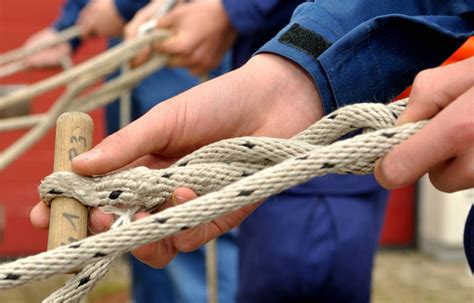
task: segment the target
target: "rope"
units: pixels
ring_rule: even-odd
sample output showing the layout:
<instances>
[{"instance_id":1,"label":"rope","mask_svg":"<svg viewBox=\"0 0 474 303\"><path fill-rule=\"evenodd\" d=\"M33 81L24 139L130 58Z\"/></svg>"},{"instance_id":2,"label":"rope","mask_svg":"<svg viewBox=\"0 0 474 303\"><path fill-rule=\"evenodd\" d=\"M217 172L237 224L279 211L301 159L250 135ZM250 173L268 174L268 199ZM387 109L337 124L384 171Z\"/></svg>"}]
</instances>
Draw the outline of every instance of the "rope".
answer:
<instances>
[{"instance_id":1,"label":"rope","mask_svg":"<svg viewBox=\"0 0 474 303\"><path fill-rule=\"evenodd\" d=\"M57 117L66 110L77 110L87 112L106 105L115 100L122 94L152 73L166 64L167 56L156 55L145 64L118 77L101 86L101 88L84 96L78 96L85 88L89 87L119 67L122 61L126 61L141 48L136 45L142 45L144 41L161 39L167 35L163 32L150 33L146 39L140 38L138 42L134 41L128 44L122 45L95 58L65 72L19 91L18 93L14 92L0 99L0 109L3 100L5 107L15 104L33 95L39 94L45 87L49 90L55 87L73 75L74 81L82 83L73 95L67 90L46 114L42 114L4 119L0 120L0 131L29 127L35 127L16 142L0 153L0 170L2 170L35 143L42 138L53 125ZM111 65L108 60L115 60Z\"/></svg>"},{"instance_id":2,"label":"rope","mask_svg":"<svg viewBox=\"0 0 474 303\"><path fill-rule=\"evenodd\" d=\"M147 243L165 238L181 231L212 220L242 207L264 199L315 177L331 173L354 173L361 174L373 172L374 162L396 145L404 141L425 125L427 121L408 124L394 128L393 123L406 105L405 100L385 106L381 104L358 104L343 108L325 117L292 139L279 139L248 137L225 140L206 146L183 158L169 168L156 170L140 167L100 177L83 177L67 172L57 172L45 178L40 187L40 197L47 203L59 195L74 197L89 206L103 206L128 207L134 210L152 210L169 198L175 188L183 186L191 188L202 196L187 203L172 207L143 219L117 227L108 231L56 249L0 266L0 288L7 288L46 278L54 274L62 273L90 264L65 284L69 291L80 292L82 297L89 290L117 256ZM350 139L335 141L340 137L362 127L364 133ZM55 292L46 302L77 302L75 298L57 297Z\"/></svg>"},{"instance_id":3,"label":"rope","mask_svg":"<svg viewBox=\"0 0 474 303\"><path fill-rule=\"evenodd\" d=\"M37 52L47 49L51 47L71 40L80 36L80 31L78 27L74 26L57 33L57 38L47 42L41 44L34 47L27 47L25 46L11 51L0 55L0 66L14 61L20 60L25 57L29 56Z\"/></svg>"},{"instance_id":4,"label":"rope","mask_svg":"<svg viewBox=\"0 0 474 303\"><path fill-rule=\"evenodd\" d=\"M7 107L21 100L31 99L42 93L75 80L75 78L91 73L102 67L108 67L112 71L119 67L122 63L127 61L135 55L138 51L151 42L166 38L169 34L165 31L161 30L155 30L133 40L122 43L99 55L85 62L57 75L46 79L24 89L16 91L4 97L0 98L0 109Z\"/></svg>"},{"instance_id":5,"label":"rope","mask_svg":"<svg viewBox=\"0 0 474 303\"><path fill-rule=\"evenodd\" d=\"M104 106L117 99L123 91L128 90L149 75L158 69L162 68L166 63L167 57L159 55L151 59L139 67L131 70L126 74L115 78L105 83L98 89L87 95L78 97L71 102L71 107L67 109L70 110L85 112L89 112L93 110ZM43 113L4 119L0 120L0 132L31 127L47 118L47 114Z\"/></svg>"}]
</instances>

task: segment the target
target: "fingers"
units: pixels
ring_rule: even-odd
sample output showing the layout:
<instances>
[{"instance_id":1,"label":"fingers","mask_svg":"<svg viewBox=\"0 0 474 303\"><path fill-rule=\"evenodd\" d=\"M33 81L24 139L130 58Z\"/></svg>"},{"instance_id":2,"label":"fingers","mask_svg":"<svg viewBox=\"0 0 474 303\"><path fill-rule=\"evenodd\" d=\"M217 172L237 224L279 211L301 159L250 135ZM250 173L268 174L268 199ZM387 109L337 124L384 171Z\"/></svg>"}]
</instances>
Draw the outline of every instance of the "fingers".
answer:
<instances>
[{"instance_id":1,"label":"fingers","mask_svg":"<svg viewBox=\"0 0 474 303\"><path fill-rule=\"evenodd\" d=\"M113 223L115 219L113 215L111 214L105 213L100 210L101 209L96 208L92 208L89 212L89 231L93 234L95 234L103 232L108 230Z\"/></svg>"},{"instance_id":2,"label":"fingers","mask_svg":"<svg viewBox=\"0 0 474 303\"><path fill-rule=\"evenodd\" d=\"M158 53L167 54L175 57L179 56L184 57L190 56L192 54L193 44L191 43L192 39L188 39L183 33L177 33L165 39L154 44L154 48Z\"/></svg>"},{"instance_id":3,"label":"fingers","mask_svg":"<svg viewBox=\"0 0 474 303\"><path fill-rule=\"evenodd\" d=\"M36 54L29 56L25 59L25 63L30 67L35 68L46 68L57 67L61 66L61 61L65 58L69 57L72 51L71 46L67 43L63 43L44 50L36 53Z\"/></svg>"},{"instance_id":4,"label":"fingers","mask_svg":"<svg viewBox=\"0 0 474 303\"><path fill-rule=\"evenodd\" d=\"M89 230L94 234L96 234L108 230L112 224L114 220L113 215L104 213L96 208L92 208L89 213ZM34 206L30 213L30 220L32 224L35 228L42 229L46 229L49 227L50 213L50 208L44 202L40 202Z\"/></svg>"},{"instance_id":5,"label":"fingers","mask_svg":"<svg viewBox=\"0 0 474 303\"><path fill-rule=\"evenodd\" d=\"M113 1L114 0L101 0L99 1L92 1L82 10L78 19L77 23L80 28L82 36L86 37L96 35L106 37L122 36L125 22L120 15Z\"/></svg>"},{"instance_id":6,"label":"fingers","mask_svg":"<svg viewBox=\"0 0 474 303\"><path fill-rule=\"evenodd\" d=\"M471 148L461 155L457 155L454 159L451 159L435 167L430 171L429 175L431 183L439 190L441 191L450 193L474 187L474 148Z\"/></svg>"},{"instance_id":7,"label":"fingers","mask_svg":"<svg viewBox=\"0 0 474 303\"><path fill-rule=\"evenodd\" d=\"M80 14L76 23L79 28L81 36L84 37L90 37L94 35L94 19L95 21L93 5L92 3L88 5L80 12Z\"/></svg>"},{"instance_id":8,"label":"fingers","mask_svg":"<svg viewBox=\"0 0 474 303\"><path fill-rule=\"evenodd\" d=\"M50 209L47 205L42 202L40 202L34 206L30 213L30 220L32 224L35 228L42 229L46 229L49 227Z\"/></svg>"},{"instance_id":9,"label":"fingers","mask_svg":"<svg viewBox=\"0 0 474 303\"><path fill-rule=\"evenodd\" d=\"M145 25L147 21L148 22L153 22L153 18L156 13L162 5L162 1L157 1L152 3L145 8L140 11L125 28L125 33L126 39L132 39L136 37L139 33L140 27ZM146 47L136 56L131 60L131 66L134 67L138 66L142 64L148 60L151 54L152 50L150 47ZM166 15L161 17L159 24L160 25L156 24L156 27L166 28L170 29L175 19L168 16L170 13Z\"/></svg>"},{"instance_id":10,"label":"fingers","mask_svg":"<svg viewBox=\"0 0 474 303\"><path fill-rule=\"evenodd\" d=\"M128 40L136 37L138 33L139 27L145 22L151 18L156 10L158 9L157 6L158 2L162 2L160 1L154 1L138 12L137 13L131 21L126 25L125 30L125 38Z\"/></svg>"},{"instance_id":11,"label":"fingers","mask_svg":"<svg viewBox=\"0 0 474 303\"><path fill-rule=\"evenodd\" d=\"M417 180L428 171L434 185L441 190L450 192L474 186L474 173L473 169L474 157L473 153L474 147L474 102L474 86L458 98L432 119L428 125L406 141L395 148L382 159L376 166L375 173L377 179L385 188L395 188L404 186Z\"/></svg>"},{"instance_id":12,"label":"fingers","mask_svg":"<svg viewBox=\"0 0 474 303\"><path fill-rule=\"evenodd\" d=\"M260 205L260 203L256 203L256 204L245 207L231 213L215 220L209 223L203 224L181 232L173 236L172 240L173 246L177 248L177 250L184 252L189 252L198 248L213 239L214 239L227 232L242 222L254 209ZM181 204L196 198L198 197L190 188L179 188L174 191L172 198L175 204Z\"/></svg>"},{"instance_id":13,"label":"fingers","mask_svg":"<svg viewBox=\"0 0 474 303\"><path fill-rule=\"evenodd\" d=\"M474 85L474 57L463 61L433 69L426 70L419 73L415 79L410 97L410 101L406 109L397 121L397 125L420 120L427 119L432 117L467 90Z\"/></svg>"},{"instance_id":14,"label":"fingers","mask_svg":"<svg viewBox=\"0 0 474 303\"><path fill-rule=\"evenodd\" d=\"M150 243L142 246L134 250L132 253L136 258L145 263L153 267L157 268L161 268L165 266L175 257L178 252L171 242L171 238L167 238L159 241ZM146 213L139 213L136 216L137 221L150 215Z\"/></svg>"},{"instance_id":15,"label":"fingers","mask_svg":"<svg viewBox=\"0 0 474 303\"><path fill-rule=\"evenodd\" d=\"M159 241L150 243L140 247L132 252L133 255L143 262L153 267L157 268L161 268L165 266L175 257L178 252L172 241L172 237L168 237L170 238L163 239ZM188 201L193 199L198 196L191 190L187 188L178 188L173 192L172 199L173 204L177 205ZM136 215L136 219L141 219L149 216L149 214L143 212Z\"/></svg>"},{"instance_id":16,"label":"fingers","mask_svg":"<svg viewBox=\"0 0 474 303\"><path fill-rule=\"evenodd\" d=\"M130 64L131 67L134 68L139 66L146 62L150 57L152 53L152 51L151 47L147 46L140 50L139 52L135 57L131 59Z\"/></svg>"}]
</instances>

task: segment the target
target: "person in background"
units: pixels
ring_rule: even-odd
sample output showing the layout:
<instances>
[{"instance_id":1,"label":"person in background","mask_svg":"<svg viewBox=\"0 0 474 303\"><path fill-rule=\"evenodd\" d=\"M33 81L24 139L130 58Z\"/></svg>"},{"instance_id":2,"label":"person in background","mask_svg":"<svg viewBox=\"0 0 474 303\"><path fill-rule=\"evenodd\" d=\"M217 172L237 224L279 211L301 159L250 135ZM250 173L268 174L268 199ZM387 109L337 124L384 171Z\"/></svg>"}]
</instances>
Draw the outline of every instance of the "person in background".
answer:
<instances>
[{"instance_id":1,"label":"person in background","mask_svg":"<svg viewBox=\"0 0 474 303\"><path fill-rule=\"evenodd\" d=\"M388 192L378 185L373 176L330 175L315 179L270 198L250 215L240 226L238 235L239 263L239 279L237 297L237 302L271 302L276 298L282 302L301 301L332 278L336 281L349 274L356 282L347 286L340 296L350 296L354 302L367 302L370 296L372 266L388 198ZM158 21L157 27L170 30L174 35L155 46L156 51L172 55L171 65L188 68L197 74L204 73L217 65L228 49L232 48L234 57L233 68L238 68L248 60L252 54L289 22L292 12L302 1L251 1L211 0L190 2L178 7ZM134 37L140 25L150 17L154 3L139 11L126 28L127 37ZM134 60L136 64L143 62L150 54L149 48ZM313 300L324 298L315 296Z\"/></svg>"},{"instance_id":2,"label":"person in background","mask_svg":"<svg viewBox=\"0 0 474 303\"><path fill-rule=\"evenodd\" d=\"M81 1L69 0L64 6L61 15L51 27L44 29L30 37L24 44L31 47L55 38L58 32L74 25L78 25L81 31L81 37L46 50L27 58L28 65L32 68L53 67L60 66L64 58L71 56L82 40L92 36L108 37L108 46L112 47L120 43L125 24L135 15L136 11L150 1L106 0ZM193 252L180 254L172 264L161 270L155 269L131 257L133 298L135 303L146 302L187 302L192 303L207 302L207 294L205 268L205 251L204 247ZM158 103L174 96L200 83L199 78L190 74L186 68L171 68L165 67L146 78L136 87L131 91L132 107L132 120L137 119ZM218 251L218 269L219 301L224 302L231 302L235 296L237 271L237 252L234 233L227 233L218 239L217 243ZM119 129L119 105L117 101L106 107L107 133L113 133ZM229 70L230 60L230 54L222 56L221 61L209 73L209 77L215 77ZM162 5L161 1L156 1L156 5ZM111 78L119 74L115 73Z\"/></svg>"}]
</instances>

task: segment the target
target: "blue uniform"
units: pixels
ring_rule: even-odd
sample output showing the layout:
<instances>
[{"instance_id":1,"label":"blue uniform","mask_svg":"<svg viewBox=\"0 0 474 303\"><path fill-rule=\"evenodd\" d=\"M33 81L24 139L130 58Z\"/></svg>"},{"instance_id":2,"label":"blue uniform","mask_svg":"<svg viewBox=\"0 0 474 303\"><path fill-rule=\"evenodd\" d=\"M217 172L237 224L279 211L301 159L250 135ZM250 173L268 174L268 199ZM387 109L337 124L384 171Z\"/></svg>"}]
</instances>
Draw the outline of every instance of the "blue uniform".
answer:
<instances>
[{"instance_id":1,"label":"blue uniform","mask_svg":"<svg viewBox=\"0 0 474 303\"><path fill-rule=\"evenodd\" d=\"M238 239L239 255L239 265L238 302L305 302L308 298L324 302L336 288L344 286L346 277L350 277L359 283L350 283L352 299L359 297L367 298L370 286L372 262L384 215L388 193L379 186L372 176L348 176L332 175L312 180L271 198L246 219L240 226ZM268 37L272 36L288 23L295 7L305 1L247 0L243 1L222 0L232 23L239 33L239 39L234 49L234 66L240 66L255 50L256 46L263 45ZM353 257L354 263L350 267L346 261L348 257ZM331 281L323 293L321 289L325 281ZM319 289L317 297L314 289Z\"/></svg>"},{"instance_id":2,"label":"blue uniform","mask_svg":"<svg viewBox=\"0 0 474 303\"><path fill-rule=\"evenodd\" d=\"M416 74L421 70L439 65L458 48L473 34L473 10L474 2L470 0L443 1L427 0L374 1L362 0L319 0L312 3L304 3L296 9L290 23L257 52L270 52L288 58L306 70L313 78L321 95L325 112L328 113L341 106L362 101L377 102L386 102L411 84ZM309 40L313 43L303 43Z\"/></svg>"},{"instance_id":3,"label":"blue uniform","mask_svg":"<svg viewBox=\"0 0 474 303\"><path fill-rule=\"evenodd\" d=\"M379 1L375 4L371 1L339 1L319 0L314 3L303 4L295 11L291 21L280 33L260 49L257 53L269 52L288 58L304 68L313 78L322 98L324 110L328 113L341 106L362 101L387 102L409 85L420 70L439 65L472 34L474 26L472 1ZM371 183L366 179L359 183L351 176L344 177L326 176L288 191L268 201L241 225L241 234L246 234L239 243L241 259L238 302L370 302L370 274L384 206L381 202L369 203L383 197L383 192L370 190ZM472 229L466 228L465 239L466 247L473 247L474 237ZM473 255L468 258L472 264ZM472 226L473 220L467 222Z\"/></svg>"}]
</instances>

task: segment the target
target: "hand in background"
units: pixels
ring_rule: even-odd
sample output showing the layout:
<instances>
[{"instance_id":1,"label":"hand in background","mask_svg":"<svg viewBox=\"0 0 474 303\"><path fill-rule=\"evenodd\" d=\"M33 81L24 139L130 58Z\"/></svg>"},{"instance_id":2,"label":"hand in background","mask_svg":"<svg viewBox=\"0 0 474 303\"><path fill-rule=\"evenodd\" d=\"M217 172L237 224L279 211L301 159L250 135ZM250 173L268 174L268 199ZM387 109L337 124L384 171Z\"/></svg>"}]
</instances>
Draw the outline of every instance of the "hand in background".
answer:
<instances>
[{"instance_id":1,"label":"hand in background","mask_svg":"<svg viewBox=\"0 0 474 303\"><path fill-rule=\"evenodd\" d=\"M63 60L67 59L72 53L72 48L69 43L65 42L48 48L38 52L32 55L27 57L24 62L26 63L29 68L46 68L61 67ZM46 28L36 33L29 37L24 44L24 47L29 48L34 48L40 45L57 39L58 34L54 29L50 28Z\"/></svg>"},{"instance_id":2,"label":"hand in background","mask_svg":"<svg viewBox=\"0 0 474 303\"><path fill-rule=\"evenodd\" d=\"M376 178L385 188L395 188L407 185L417 180L424 174L428 172L432 184L441 191L452 192L474 187L474 57L463 61L421 72L415 79L407 108L397 121L398 125L432 118L429 124L405 142L396 147L380 161L376 167Z\"/></svg>"},{"instance_id":3,"label":"hand in background","mask_svg":"<svg viewBox=\"0 0 474 303\"><path fill-rule=\"evenodd\" d=\"M170 30L172 34L170 38L155 44L155 50L161 53L167 54L171 56L169 65L173 67L187 67L193 74L201 75L210 71L218 66L221 62L223 57L227 51L233 44L237 37L237 33L231 24L229 19L220 0L211 0L207 1L194 1L180 4L158 20L157 28L164 28ZM135 36L139 27L144 21L149 19L154 10L148 7L137 14L135 18L127 25L126 32L126 37L131 38ZM147 59L149 52L145 51L145 53L137 57L133 63L140 64Z\"/></svg>"},{"instance_id":4,"label":"hand in background","mask_svg":"<svg viewBox=\"0 0 474 303\"><path fill-rule=\"evenodd\" d=\"M95 36L108 37L118 37L122 36L125 24L125 22L119 14L113 0L91 0L89 4L82 10L77 22L77 23L81 30L82 35L85 37Z\"/></svg>"},{"instance_id":5,"label":"hand in background","mask_svg":"<svg viewBox=\"0 0 474 303\"><path fill-rule=\"evenodd\" d=\"M148 22L154 22L155 18L160 18L164 16L156 16L163 12L164 5L167 0L156 0L151 2L136 13L132 20L126 25L124 31L126 40L135 39L140 33L141 27L145 25ZM146 61L150 56L153 50L151 46L143 49L136 57L132 59L132 66L136 66L140 65ZM174 7L179 6L182 1L176 1Z\"/></svg>"},{"instance_id":6,"label":"hand in background","mask_svg":"<svg viewBox=\"0 0 474 303\"><path fill-rule=\"evenodd\" d=\"M179 158L203 146L222 139L243 136L264 136L288 138L306 128L322 116L322 108L319 96L312 79L306 72L289 61L278 56L263 53L254 57L240 69L204 83L167 101L160 103L139 119L105 139L92 150L73 159L73 168L76 173L84 175L96 175L105 174L127 166L143 165L154 168L165 167ZM257 205L251 205L203 225L180 233L172 237L142 247L132 252L141 260L155 267L162 267L173 259L177 251L191 251L239 224ZM108 228L112 221L112 217L95 209L91 218L91 228L98 232ZM36 226L43 227L48 221L47 207L41 203L31 212L31 221ZM175 202L182 203L197 196L191 190L182 188L174 192Z\"/></svg>"}]
</instances>

